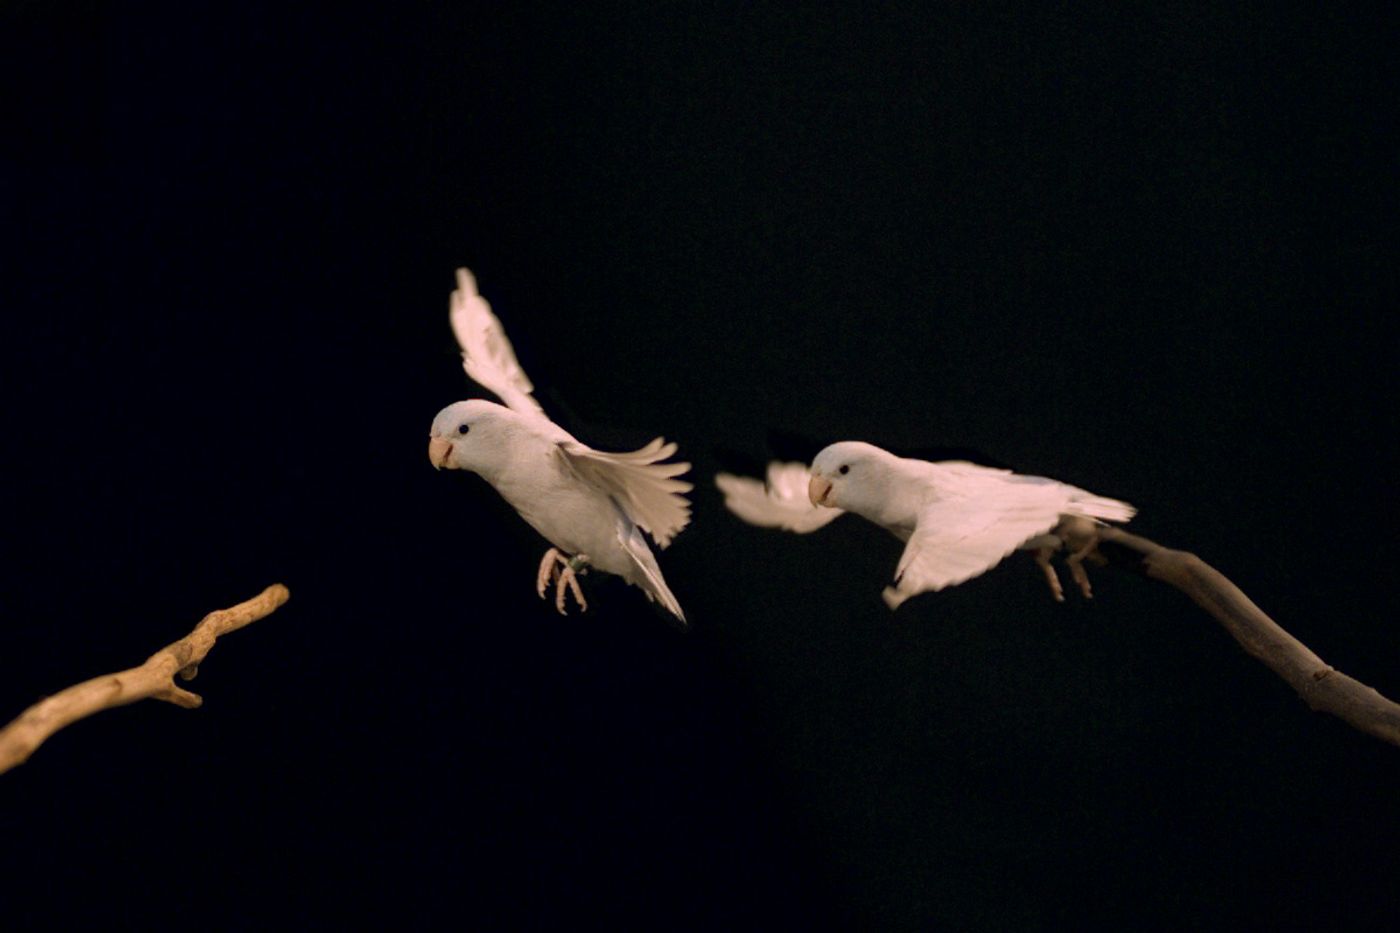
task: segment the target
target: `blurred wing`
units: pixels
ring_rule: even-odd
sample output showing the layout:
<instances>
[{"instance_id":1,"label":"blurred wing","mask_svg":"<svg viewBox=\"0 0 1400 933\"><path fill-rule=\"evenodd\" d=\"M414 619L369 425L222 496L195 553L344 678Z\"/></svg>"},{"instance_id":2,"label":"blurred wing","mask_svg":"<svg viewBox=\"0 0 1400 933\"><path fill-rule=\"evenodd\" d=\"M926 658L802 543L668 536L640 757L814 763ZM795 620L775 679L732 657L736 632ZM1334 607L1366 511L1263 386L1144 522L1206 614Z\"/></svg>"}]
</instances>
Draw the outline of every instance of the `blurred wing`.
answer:
<instances>
[{"instance_id":1,"label":"blurred wing","mask_svg":"<svg viewBox=\"0 0 1400 933\"><path fill-rule=\"evenodd\" d=\"M464 369L470 378L499 397L512 409L522 414L543 414L542 409L532 396L533 386L519 364L500 322L478 291L475 278L467 268L460 268L456 271L458 287L451 293L450 310L450 323L462 351Z\"/></svg>"},{"instance_id":2,"label":"blurred wing","mask_svg":"<svg viewBox=\"0 0 1400 933\"><path fill-rule=\"evenodd\" d=\"M884 599L892 609L918 593L953 586L988 571L1027 540L1056 528L1069 500L1069 488L1059 483L1023 484L999 482L970 496L951 496L923 508L894 575L894 586L885 588Z\"/></svg>"},{"instance_id":3,"label":"blurred wing","mask_svg":"<svg viewBox=\"0 0 1400 933\"><path fill-rule=\"evenodd\" d=\"M630 520L650 534L660 548L666 548L672 540L690 521L690 503L682 494L694 488L691 483L674 478L690 469L690 464L682 462L660 463L677 451L677 444L656 438L640 450L624 453L610 453L596 450L576 441L561 443L560 450L578 475L612 497Z\"/></svg>"},{"instance_id":4,"label":"blurred wing","mask_svg":"<svg viewBox=\"0 0 1400 933\"><path fill-rule=\"evenodd\" d=\"M843 510L811 505L808 496L809 471L804 464L773 461L767 468L767 482L726 473L717 474L714 481L724 495L726 508L748 523L764 527L776 527L799 533L809 533L826 525L843 514Z\"/></svg>"}]
</instances>

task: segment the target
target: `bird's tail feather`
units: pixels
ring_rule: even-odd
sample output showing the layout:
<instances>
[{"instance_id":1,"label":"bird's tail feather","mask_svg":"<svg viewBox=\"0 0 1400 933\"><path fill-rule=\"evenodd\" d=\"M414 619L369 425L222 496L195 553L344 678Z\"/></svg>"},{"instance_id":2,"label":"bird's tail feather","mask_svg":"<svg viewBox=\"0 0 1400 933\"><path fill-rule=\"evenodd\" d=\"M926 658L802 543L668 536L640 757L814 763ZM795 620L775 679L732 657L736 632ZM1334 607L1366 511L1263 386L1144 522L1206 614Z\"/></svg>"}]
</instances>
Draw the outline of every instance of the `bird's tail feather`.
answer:
<instances>
[{"instance_id":1,"label":"bird's tail feather","mask_svg":"<svg viewBox=\"0 0 1400 933\"><path fill-rule=\"evenodd\" d=\"M653 555L639 529L634 526L628 532L619 532L619 539L639 571L639 580L635 581L644 591L650 599L657 602L677 619L683 628L687 624L685 616L678 602L667 586Z\"/></svg>"}]
</instances>

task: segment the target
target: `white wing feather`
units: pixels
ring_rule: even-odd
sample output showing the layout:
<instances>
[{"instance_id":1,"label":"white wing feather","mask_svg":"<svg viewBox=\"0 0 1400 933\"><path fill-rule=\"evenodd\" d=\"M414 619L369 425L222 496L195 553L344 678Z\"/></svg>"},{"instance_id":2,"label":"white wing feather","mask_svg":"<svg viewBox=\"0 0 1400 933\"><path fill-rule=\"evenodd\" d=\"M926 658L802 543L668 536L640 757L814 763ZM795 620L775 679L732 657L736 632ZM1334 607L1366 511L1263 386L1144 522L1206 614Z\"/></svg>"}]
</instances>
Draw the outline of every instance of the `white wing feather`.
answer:
<instances>
[{"instance_id":1,"label":"white wing feather","mask_svg":"<svg viewBox=\"0 0 1400 933\"><path fill-rule=\"evenodd\" d=\"M964 463L943 463L938 482L940 497L919 511L916 524L895 573L895 586L885 588L884 599L892 609L917 593L952 586L984 573L1032 538L1053 530L1067 513L1124 522L1136 512L1129 504L1045 478L1025 476Z\"/></svg>"},{"instance_id":2,"label":"white wing feather","mask_svg":"<svg viewBox=\"0 0 1400 933\"><path fill-rule=\"evenodd\" d=\"M521 367L500 322L478 290L475 278L467 268L459 268L456 272L458 287L452 292L450 302L450 323L462 351L464 369L470 378L501 398L512 409L525 415L543 415L542 409L532 396L533 386Z\"/></svg>"},{"instance_id":3,"label":"white wing feather","mask_svg":"<svg viewBox=\"0 0 1400 933\"><path fill-rule=\"evenodd\" d=\"M716 474L715 483L724 494L726 507L746 522L763 527L776 527L799 533L808 533L823 527L844 513L841 509L812 506L808 498L809 469L803 464L774 461L767 466L767 482L726 473Z\"/></svg>"},{"instance_id":4,"label":"white wing feather","mask_svg":"<svg viewBox=\"0 0 1400 933\"><path fill-rule=\"evenodd\" d=\"M989 467L965 461L942 461L933 465L939 469L940 485L951 486L965 494L974 489L981 489L990 493L995 489L1004 493L1004 486L996 485L997 481L1010 486L1053 486L1063 490L1068 498L1064 510L1065 514L1077 514L1108 521L1127 522L1136 515L1136 508L1125 502L1091 493L1086 490L1045 477L1017 474L1008 469Z\"/></svg>"},{"instance_id":5,"label":"white wing feather","mask_svg":"<svg viewBox=\"0 0 1400 933\"><path fill-rule=\"evenodd\" d=\"M663 550L690 521L690 502L681 494L694 488L691 483L674 478L690 469L690 464L683 462L660 463L677 451L677 445L658 437L639 450L623 453L612 453L596 450L576 441L562 443L559 448L580 477L601 489L614 499L629 519L650 534Z\"/></svg>"},{"instance_id":6,"label":"white wing feather","mask_svg":"<svg viewBox=\"0 0 1400 933\"><path fill-rule=\"evenodd\" d=\"M920 511L915 527L895 572L895 586L886 588L883 595L891 609L918 593L956 585L989 570L1031 538L1054 529L1067 505L1066 487L1025 486L1021 495L982 499L978 501L948 500L933 503Z\"/></svg>"}]
</instances>

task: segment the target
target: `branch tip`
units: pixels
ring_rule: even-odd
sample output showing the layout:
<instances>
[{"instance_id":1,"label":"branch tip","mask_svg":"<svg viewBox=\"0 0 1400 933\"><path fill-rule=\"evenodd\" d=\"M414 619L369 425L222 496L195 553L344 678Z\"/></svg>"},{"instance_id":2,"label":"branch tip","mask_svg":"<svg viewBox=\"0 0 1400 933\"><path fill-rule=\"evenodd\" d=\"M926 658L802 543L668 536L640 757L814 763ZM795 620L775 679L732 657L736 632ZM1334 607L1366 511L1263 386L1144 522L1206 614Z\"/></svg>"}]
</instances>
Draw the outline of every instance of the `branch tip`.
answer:
<instances>
[{"instance_id":1,"label":"branch tip","mask_svg":"<svg viewBox=\"0 0 1400 933\"><path fill-rule=\"evenodd\" d=\"M168 688L155 695L155 698L189 709L199 708L203 702L202 697L192 692L171 684Z\"/></svg>"}]
</instances>

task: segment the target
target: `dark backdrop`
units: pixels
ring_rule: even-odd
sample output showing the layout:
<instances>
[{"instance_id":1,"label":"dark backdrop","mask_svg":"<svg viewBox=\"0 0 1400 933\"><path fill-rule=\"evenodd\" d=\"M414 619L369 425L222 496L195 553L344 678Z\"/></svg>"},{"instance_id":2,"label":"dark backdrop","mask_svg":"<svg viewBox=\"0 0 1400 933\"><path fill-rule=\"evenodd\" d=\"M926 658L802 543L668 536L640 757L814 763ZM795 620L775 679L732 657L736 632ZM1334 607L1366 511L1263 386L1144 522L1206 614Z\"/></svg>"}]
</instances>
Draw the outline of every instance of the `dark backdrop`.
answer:
<instances>
[{"instance_id":1,"label":"dark backdrop","mask_svg":"<svg viewBox=\"0 0 1400 933\"><path fill-rule=\"evenodd\" d=\"M218 644L195 683L207 705L194 713L150 701L74 725L0 782L3 913L15 930L99 916L110 924L608 926L959 928L1390 926L1400 908L1400 752L1313 712L1182 597L1157 584L1100 571L1095 602L1053 605L1026 558L890 614L878 597L900 545L853 519L805 539L745 527L724 512L709 480L725 454L762 462L769 430L898 446L958 445L1137 504L1136 531L1211 560L1327 661L1396 698L1394 336L1382 325L1396 285L1393 18L1248 5L1131 14L1084 4L732 10L418 7L325 11L9 3L6 119L5 538L0 636L0 720L69 683L136 663L214 610L283 580L294 594L284 610ZM435 411L469 394L445 318L456 265L474 268L552 415L598 447L673 436L696 467L695 522L661 560L694 629L678 635L626 586L590 579L594 612L562 620L531 591L542 543L478 478L430 470L423 443Z\"/></svg>"}]
</instances>

